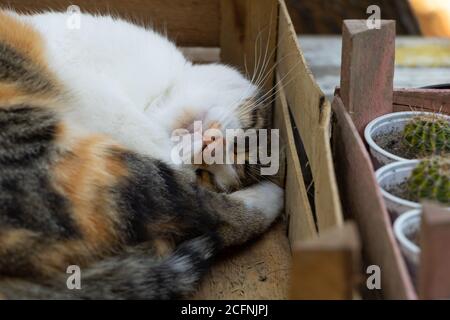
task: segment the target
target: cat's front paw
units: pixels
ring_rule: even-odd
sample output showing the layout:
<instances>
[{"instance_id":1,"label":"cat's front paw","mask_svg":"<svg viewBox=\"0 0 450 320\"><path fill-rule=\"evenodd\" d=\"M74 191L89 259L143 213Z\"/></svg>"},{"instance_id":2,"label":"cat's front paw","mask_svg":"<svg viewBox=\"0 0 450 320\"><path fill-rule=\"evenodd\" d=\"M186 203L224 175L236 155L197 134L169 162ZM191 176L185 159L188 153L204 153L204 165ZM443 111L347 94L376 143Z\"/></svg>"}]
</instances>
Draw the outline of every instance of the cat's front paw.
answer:
<instances>
[{"instance_id":1,"label":"cat's front paw","mask_svg":"<svg viewBox=\"0 0 450 320\"><path fill-rule=\"evenodd\" d=\"M270 223L275 220L282 211L284 204L284 190L272 182L261 182L245 189L234 192L232 195L242 201L248 209L260 211Z\"/></svg>"}]
</instances>

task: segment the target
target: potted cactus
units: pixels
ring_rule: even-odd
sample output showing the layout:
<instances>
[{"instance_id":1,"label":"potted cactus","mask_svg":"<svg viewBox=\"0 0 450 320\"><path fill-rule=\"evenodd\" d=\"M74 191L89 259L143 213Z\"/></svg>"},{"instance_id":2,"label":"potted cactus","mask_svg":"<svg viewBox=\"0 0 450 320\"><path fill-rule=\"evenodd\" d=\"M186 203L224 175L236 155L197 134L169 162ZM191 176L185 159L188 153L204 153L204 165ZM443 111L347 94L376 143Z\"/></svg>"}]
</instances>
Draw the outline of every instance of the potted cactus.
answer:
<instances>
[{"instance_id":1,"label":"potted cactus","mask_svg":"<svg viewBox=\"0 0 450 320\"><path fill-rule=\"evenodd\" d=\"M370 148L370 152L377 168L396 161L401 161L411 159L419 159L435 155L450 153L450 117L439 113L419 112L399 112L382 116L369 123L365 130L365 138Z\"/></svg>"},{"instance_id":2,"label":"potted cactus","mask_svg":"<svg viewBox=\"0 0 450 320\"><path fill-rule=\"evenodd\" d=\"M446 154L441 156L435 156L421 160L399 161L385 166L376 171L376 176L388 209L394 219L406 211L421 208L420 200L425 199L434 200L446 206L450 206L450 155Z\"/></svg>"}]
</instances>

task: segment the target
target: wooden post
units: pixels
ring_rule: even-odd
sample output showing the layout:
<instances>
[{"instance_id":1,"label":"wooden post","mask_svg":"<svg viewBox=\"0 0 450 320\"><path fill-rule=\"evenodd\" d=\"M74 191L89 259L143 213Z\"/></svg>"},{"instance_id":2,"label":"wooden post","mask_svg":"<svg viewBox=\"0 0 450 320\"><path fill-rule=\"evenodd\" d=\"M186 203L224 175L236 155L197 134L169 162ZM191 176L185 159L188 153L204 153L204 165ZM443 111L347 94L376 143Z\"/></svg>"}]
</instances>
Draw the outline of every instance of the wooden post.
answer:
<instances>
[{"instance_id":1,"label":"wooden post","mask_svg":"<svg viewBox=\"0 0 450 320\"><path fill-rule=\"evenodd\" d=\"M371 120L381 115L392 112L394 64L395 56L395 21L387 20L381 20L380 29L369 29L365 20L345 20L343 27L343 40L341 74L341 97L347 110L350 114L360 135L363 135L364 128Z\"/></svg>"},{"instance_id":2,"label":"wooden post","mask_svg":"<svg viewBox=\"0 0 450 320\"><path fill-rule=\"evenodd\" d=\"M352 299L354 291L360 272L360 244L357 229L354 223L348 222L341 227L337 227L321 234L320 238L301 243L294 247L293 258L293 264L290 299L318 299L337 300Z\"/></svg>"},{"instance_id":3,"label":"wooden post","mask_svg":"<svg viewBox=\"0 0 450 320\"><path fill-rule=\"evenodd\" d=\"M420 238L421 250L419 277L419 295L421 299L446 299L450 298L450 278L449 274L450 266L450 252L448 248L450 243L450 210L431 203L425 203L423 209Z\"/></svg>"}]
</instances>

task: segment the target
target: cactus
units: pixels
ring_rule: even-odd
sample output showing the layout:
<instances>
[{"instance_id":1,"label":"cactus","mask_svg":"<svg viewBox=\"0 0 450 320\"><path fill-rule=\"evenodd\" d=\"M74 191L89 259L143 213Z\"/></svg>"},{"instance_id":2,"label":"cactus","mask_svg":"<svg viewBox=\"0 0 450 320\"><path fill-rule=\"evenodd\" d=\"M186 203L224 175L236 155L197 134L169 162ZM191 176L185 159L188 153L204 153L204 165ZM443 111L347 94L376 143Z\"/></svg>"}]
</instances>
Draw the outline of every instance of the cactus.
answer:
<instances>
[{"instance_id":1,"label":"cactus","mask_svg":"<svg viewBox=\"0 0 450 320\"><path fill-rule=\"evenodd\" d=\"M412 149L413 152L419 157L425 157L433 155L442 155L440 154L450 153L450 121L439 115L422 115L412 118L405 126L403 132L403 140L407 147Z\"/></svg>"},{"instance_id":2,"label":"cactus","mask_svg":"<svg viewBox=\"0 0 450 320\"><path fill-rule=\"evenodd\" d=\"M421 161L413 171L407 182L407 186L411 199L419 201L419 200L424 199L435 200L446 205L450 204L450 156L439 156L437 157L427 158Z\"/></svg>"}]
</instances>

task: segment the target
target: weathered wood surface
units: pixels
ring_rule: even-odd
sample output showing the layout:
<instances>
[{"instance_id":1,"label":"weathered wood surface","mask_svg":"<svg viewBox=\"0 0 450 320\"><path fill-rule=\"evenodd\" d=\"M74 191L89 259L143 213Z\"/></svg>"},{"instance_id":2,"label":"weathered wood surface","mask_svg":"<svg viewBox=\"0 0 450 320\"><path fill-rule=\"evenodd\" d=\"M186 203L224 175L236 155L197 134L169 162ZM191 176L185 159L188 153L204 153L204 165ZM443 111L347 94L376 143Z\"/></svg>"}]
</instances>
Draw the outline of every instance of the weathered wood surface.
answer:
<instances>
[{"instance_id":1,"label":"weathered wood surface","mask_svg":"<svg viewBox=\"0 0 450 320\"><path fill-rule=\"evenodd\" d=\"M360 231L364 250L370 264L381 266L382 287L384 297L390 299L415 299L416 295L404 261L394 238L391 222L374 174L374 169L369 155L348 113L347 113L340 97L336 96L333 102L333 110L336 116L336 121L333 131L333 144L336 169L344 211L357 221Z\"/></svg>"},{"instance_id":2,"label":"weathered wood surface","mask_svg":"<svg viewBox=\"0 0 450 320\"><path fill-rule=\"evenodd\" d=\"M361 270L360 245L358 232L355 224L348 222L341 226L324 232L316 239L300 243L294 246L293 253L292 281L291 283L290 298L295 299L345 300L352 299L359 277Z\"/></svg>"},{"instance_id":3,"label":"weathered wood surface","mask_svg":"<svg viewBox=\"0 0 450 320\"><path fill-rule=\"evenodd\" d=\"M394 91L394 111L424 111L439 112L447 114L450 114L450 90L424 89L398 89Z\"/></svg>"},{"instance_id":4,"label":"weathered wood surface","mask_svg":"<svg viewBox=\"0 0 450 320\"><path fill-rule=\"evenodd\" d=\"M274 76L275 50L278 22L278 0L221 0L221 34L220 38L221 54L221 60L239 68L243 72L247 72L251 79L255 73L254 80L261 80L263 88L270 91L273 87Z\"/></svg>"},{"instance_id":5,"label":"weathered wood surface","mask_svg":"<svg viewBox=\"0 0 450 320\"><path fill-rule=\"evenodd\" d=\"M181 49L185 57L191 61L195 63L210 63L219 62L220 60L220 48L213 48L193 47L182 47Z\"/></svg>"},{"instance_id":6,"label":"weathered wood surface","mask_svg":"<svg viewBox=\"0 0 450 320\"><path fill-rule=\"evenodd\" d=\"M278 65L277 70L279 77L279 81L283 86L286 100L292 114L295 124L299 131L309 162L314 181L315 199L315 211L317 218L319 232L341 225L343 220L342 213L333 165L330 143L330 125L331 109L322 92L315 82L305 62L303 55L299 49L295 33L284 2L280 2L278 41Z\"/></svg>"},{"instance_id":7,"label":"weathered wood surface","mask_svg":"<svg viewBox=\"0 0 450 320\"><path fill-rule=\"evenodd\" d=\"M233 248L222 254L202 283L200 289L193 299L228 299L232 300L237 299L288 299L290 269L291 267L291 256L289 242L286 236L286 222L280 222L273 226L271 230L254 241L240 248Z\"/></svg>"},{"instance_id":8,"label":"weathered wood surface","mask_svg":"<svg viewBox=\"0 0 450 320\"><path fill-rule=\"evenodd\" d=\"M450 265L450 251L447 249L450 242L450 213L448 208L444 208L434 204L429 203L425 203L423 208L421 228L420 236L421 250L419 274L419 294L421 299L450 299L450 279L449 275Z\"/></svg>"},{"instance_id":9,"label":"weathered wood surface","mask_svg":"<svg viewBox=\"0 0 450 320\"><path fill-rule=\"evenodd\" d=\"M290 118L289 109L283 87L278 82L277 89L278 93L274 109L274 127L280 130L281 145L286 158L285 172L282 174L285 179L284 183L286 191L285 200L285 212L289 225L288 234L291 244L296 242L317 237L317 231L312 210L308 200L307 187L304 182L302 170L295 143L292 129L293 125Z\"/></svg>"},{"instance_id":10,"label":"weathered wood surface","mask_svg":"<svg viewBox=\"0 0 450 320\"><path fill-rule=\"evenodd\" d=\"M341 95L344 105L351 116L358 131L362 136L365 127L372 119L392 111L395 46L395 21L382 20L380 29L369 29L366 20L345 20L343 26L341 80Z\"/></svg>"},{"instance_id":11,"label":"weathered wood surface","mask_svg":"<svg viewBox=\"0 0 450 320\"><path fill-rule=\"evenodd\" d=\"M185 46L194 46L215 47L219 46L220 22L220 0L210 0L206 1L202 0L125 0L79 0L75 1L69 0L0 0L0 6L6 6L14 8L22 12L34 12L37 10L51 9L61 11L66 11L69 6L75 4L79 6L82 12L101 13L110 13L145 26L152 26L157 30L165 32L180 45Z\"/></svg>"}]
</instances>

